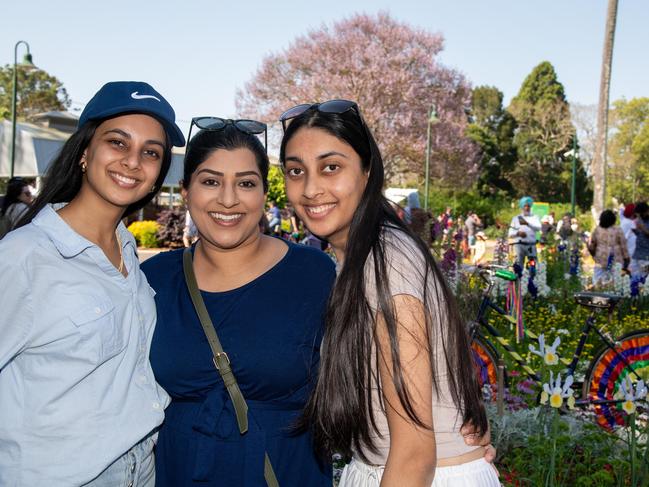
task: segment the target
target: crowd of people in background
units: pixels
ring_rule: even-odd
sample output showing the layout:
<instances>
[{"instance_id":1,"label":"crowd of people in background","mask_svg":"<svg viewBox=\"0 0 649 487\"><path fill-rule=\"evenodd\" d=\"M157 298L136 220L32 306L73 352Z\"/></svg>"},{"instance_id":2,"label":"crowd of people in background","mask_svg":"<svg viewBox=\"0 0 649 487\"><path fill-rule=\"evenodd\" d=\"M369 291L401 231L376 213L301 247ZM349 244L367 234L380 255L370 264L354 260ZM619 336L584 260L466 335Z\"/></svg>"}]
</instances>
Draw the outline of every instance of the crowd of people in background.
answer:
<instances>
[{"instance_id":1,"label":"crowd of people in background","mask_svg":"<svg viewBox=\"0 0 649 487\"><path fill-rule=\"evenodd\" d=\"M622 266L622 270L636 280L644 280L649 272L649 214L647 202L643 201L624 205L617 211L606 209L599 216L597 225L592 232L582 231L576 217L566 212L558 221L553 211L539 218L532 213L533 198L526 196L519 201L520 213L513 218L506 229L502 222L496 221L495 225L499 233L506 234L516 262L523 268L526 258L536 258L537 246L542 249L555 243L560 248L585 244L594 261L593 286L607 281L616 262ZM420 207L418 192L412 192L404 201L402 206L396 203L391 203L399 217L416 231L422 214L431 219L427 236L430 243L438 242L442 246L455 245L463 261L475 265L488 261L491 257L487 255L487 237L483 221L476 211L469 211L462 215L456 215L452 207L448 206L435 217L424 212ZM283 209L275 200L269 200L266 213L259 223L262 233L326 250L329 244L311 233L303 225L289 201ZM0 204L0 238L13 229L29 208L36 195L36 190L31 181L21 177L14 177L8 181L6 193ZM183 243L185 247L191 246L198 238L195 224L187 211L183 233Z\"/></svg>"}]
</instances>

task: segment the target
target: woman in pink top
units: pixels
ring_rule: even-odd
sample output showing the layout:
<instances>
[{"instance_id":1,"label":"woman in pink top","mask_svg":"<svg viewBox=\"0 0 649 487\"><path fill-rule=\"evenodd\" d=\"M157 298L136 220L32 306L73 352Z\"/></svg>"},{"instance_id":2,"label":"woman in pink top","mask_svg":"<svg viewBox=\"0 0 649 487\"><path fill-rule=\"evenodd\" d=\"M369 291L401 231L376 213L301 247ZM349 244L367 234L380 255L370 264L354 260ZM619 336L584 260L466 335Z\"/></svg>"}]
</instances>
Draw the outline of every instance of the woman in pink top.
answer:
<instances>
[{"instance_id":1,"label":"woman in pink top","mask_svg":"<svg viewBox=\"0 0 649 487\"><path fill-rule=\"evenodd\" d=\"M313 428L317 446L325 455L337 451L353 459L343 472L340 486L461 486L488 487L500 485L494 468L484 459L485 448L468 445L459 429L468 425L479 436L488 431L488 424L471 358L468 338L452 295L425 244L404 225L383 195L384 169L378 148L355 103L341 99L322 103L299 105L285 112L281 118L285 132L279 156L285 169L287 197L309 230L331 244L339 264L339 274L328 304L327 328L323 342L319 379L304 415L304 424Z\"/></svg>"}]
</instances>

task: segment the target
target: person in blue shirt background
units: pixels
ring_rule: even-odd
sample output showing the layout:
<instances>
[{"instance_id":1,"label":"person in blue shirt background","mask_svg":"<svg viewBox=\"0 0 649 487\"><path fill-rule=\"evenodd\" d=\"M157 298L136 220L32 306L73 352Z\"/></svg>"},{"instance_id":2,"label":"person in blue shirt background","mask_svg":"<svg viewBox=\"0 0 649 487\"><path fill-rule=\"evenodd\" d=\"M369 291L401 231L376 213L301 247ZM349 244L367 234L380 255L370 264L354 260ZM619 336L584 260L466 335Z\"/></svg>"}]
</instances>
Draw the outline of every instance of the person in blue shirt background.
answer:
<instances>
[{"instance_id":1,"label":"person in blue shirt background","mask_svg":"<svg viewBox=\"0 0 649 487\"><path fill-rule=\"evenodd\" d=\"M258 225L263 216L269 163L263 144L239 121L212 119L214 129L205 128L187 142L182 193L200 237L193 247L193 267L201 294L248 407L248 431L240 435L232 402L213 361L212 352L193 306L183 275L183 250L161 253L143 263L142 268L156 293L157 319L150 356L155 378L172 397L156 448L157 487L202 486L266 487L263 456L267 453L280 486L332 487L332 462L321 462L313 450L311 433L295 427L316 379L325 306L335 275L334 262L322 251L262 234ZM256 122L263 132L266 125Z\"/></svg>"},{"instance_id":2,"label":"person in blue shirt background","mask_svg":"<svg viewBox=\"0 0 649 487\"><path fill-rule=\"evenodd\" d=\"M110 486L123 485L152 486L155 480L153 456L154 431L161 423L168 396L155 382L148 358L155 319L154 293L139 269L135 241L120 220L126 215L143 207L161 187L170 165L172 145L184 146L184 136L176 125L174 110L161 95L144 82L114 82L104 85L87 104L79 119L79 126L52 163L39 196L16 228L0 241L0 370L0 486Z\"/></svg>"}]
</instances>

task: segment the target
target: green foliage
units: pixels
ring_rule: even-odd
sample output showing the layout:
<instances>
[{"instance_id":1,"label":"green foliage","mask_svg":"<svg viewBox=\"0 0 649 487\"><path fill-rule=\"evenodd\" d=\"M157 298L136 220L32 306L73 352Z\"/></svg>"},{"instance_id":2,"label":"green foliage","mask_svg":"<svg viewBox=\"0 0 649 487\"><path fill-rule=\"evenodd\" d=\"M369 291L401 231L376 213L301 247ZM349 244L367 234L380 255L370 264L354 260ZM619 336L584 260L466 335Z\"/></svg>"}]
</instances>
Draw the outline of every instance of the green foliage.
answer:
<instances>
[{"instance_id":1,"label":"green foliage","mask_svg":"<svg viewBox=\"0 0 649 487\"><path fill-rule=\"evenodd\" d=\"M489 198L485 198L480 195L477 189L461 192L432 188L429 195L429 208L433 216L438 215L444 211L447 206L451 207L455 215L465 215L470 211L475 211L480 217L486 226L493 225L497 216L502 210L510 205L510 199L502 193L497 193Z\"/></svg>"},{"instance_id":2,"label":"green foliage","mask_svg":"<svg viewBox=\"0 0 649 487\"><path fill-rule=\"evenodd\" d=\"M570 113L563 86L558 80L553 66L548 62L543 62L536 67L524 81L518 95L512 100L509 110L515 118L518 125L514 141L518 156L518 161L510 175L517 196L528 194L540 200L549 202L566 201L570 199L572 168L572 158L564 154L572 148L575 131L571 121ZM582 163L578 159L576 177L577 199L582 206L589 206L592 198L587 179Z\"/></svg>"},{"instance_id":3,"label":"green foliage","mask_svg":"<svg viewBox=\"0 0 649 487\"><path fill-rule=\"evenodd\" d=\"M609 197L615 197L622 202L632 202L645 197L649 194L649 98L635 98L628 101L623 99L614 102L611 117L613 133L608 146L608 161L610 165L607 176L607 191Z\"/></svg>"},{"instance_id":4,"label":"green foliage","mask_svg":"<svg viewBox=\"0 0 649 487\"><path fill-rule=\"evenodd\" d=\"M129 225L128 229L134 236L139 246L146 248L154 248L159 246L157 234L159 226L155 221L149 220L137 221Z\"/></svg>"},{"instance_id":5,"label":"green foliage","mask_svg":"<svg viewBox=\"0 0 649 487\"><path fill-rule=\"evenodd\" d=\"M480 171L476 185L481 196L493 195L499 192L510 195L514 193L512 185L508 178L508 174L512 171L516 161L516 152L513 142L516 124L512 115L503 108L502 104L503 94L496 87L483 86L474 88L472 96L472 122L467 128L466 135L481 148L482 154L479 164Z\"/></svg>"},{"instance_id":6,"label":"green foliage","mask_svg":"<svg viewBox=\"0 0 649 487\"><path fill-rule=\"evenodd\" d=\"M565 93L563 85L558 81L555 69L551 63L547 61L543 61L533 69L531 73L527 76L522 85L518 95L512 101L512 103L522 101L528 102L533 105L544 102L566 101Z\"/></svg>"},{"instance_id":7,"label":"green foliage","mask_svg":"<svg viewBox=\"0 0 649 487\"><path fill-rule=\"evenodd\" d=\"M40 69L28 70L18 65L17 114L17 119L25 119L38 113L54 110L65 110L69 107L71 102L62 82L55 77ZM13 84L13 65L6 65L0 68L0 118L11 119Z\"/></svg>"},{"instance_id":8,"label":"green foliage","mask_svg":"<svg viewBox=\"0 0 649 487\"><path fill-rule=\"evenodd\" d=\"M287 200L285 191L284 176L282 170L279 166L271 165L269 170L268 179L269 187L267 197L267 201L275 201L280 209L286 205Z\"/></svg>"},{"instance_id":9,"label":"green foliage","mask_svg":"<svg viewBox=\"0 0 649 487\"><path fill-rule=\"evenodd\" d=\"M525 409L508 413L500 418L489 408L493 442L498 450L498 466L504 486L540 486L547 485L550 468L548 460L548 452L553 451L554 441L550 432L554 411L549 411L545 408ZM556 457L553 485L600 487L616 485L618 481L625 479L627 469L623 454L621 441L615 436L605 432L594 425L571 416L560 416L556 441Z\"/></svg>"}]
</instances>

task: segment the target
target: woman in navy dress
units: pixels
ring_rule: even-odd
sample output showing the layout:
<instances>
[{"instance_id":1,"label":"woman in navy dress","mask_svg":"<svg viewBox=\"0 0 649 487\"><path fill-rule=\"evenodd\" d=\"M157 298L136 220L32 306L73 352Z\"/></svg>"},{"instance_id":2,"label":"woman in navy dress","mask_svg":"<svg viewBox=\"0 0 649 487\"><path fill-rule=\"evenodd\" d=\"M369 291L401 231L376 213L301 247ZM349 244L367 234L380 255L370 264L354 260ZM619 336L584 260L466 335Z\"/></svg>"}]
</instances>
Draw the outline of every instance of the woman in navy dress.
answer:
<instances>
[{"instance_id":1,"label":"woman in navy dress","mask_svg":"<svg viewBox=\"0 0 649 487\"><path fill-rule=\"evenodd\" d=\"M228 120L203 129L188 143L182 192L200 237L193 249L193 267L201 293L248 407L249 431L242 435L239 431L234 408L221 378L212 361L212 353L189 296L182 269L182 250L163 253L146 261L142 268L154 290L158 317L151 350L151 361L156 379L172 397L159 437L156 452L156 485L174 487L190 485L213 486L264 486L264 453L268 455L280 485L332 486L331 463L321 461L314 452L310 433L295 427L316 379L323 328L323 314L335 273L333 262L320 251L260 234L258 223L263 216L269 163L264 147L252 133L257 133L254 125ZM207 126L199 120L198 127Z\"/></svg>"}]
</instances>

